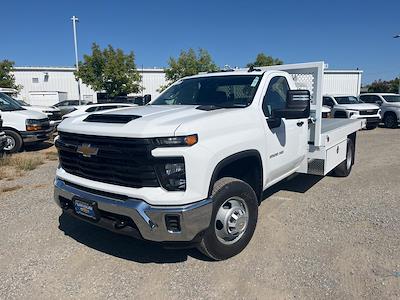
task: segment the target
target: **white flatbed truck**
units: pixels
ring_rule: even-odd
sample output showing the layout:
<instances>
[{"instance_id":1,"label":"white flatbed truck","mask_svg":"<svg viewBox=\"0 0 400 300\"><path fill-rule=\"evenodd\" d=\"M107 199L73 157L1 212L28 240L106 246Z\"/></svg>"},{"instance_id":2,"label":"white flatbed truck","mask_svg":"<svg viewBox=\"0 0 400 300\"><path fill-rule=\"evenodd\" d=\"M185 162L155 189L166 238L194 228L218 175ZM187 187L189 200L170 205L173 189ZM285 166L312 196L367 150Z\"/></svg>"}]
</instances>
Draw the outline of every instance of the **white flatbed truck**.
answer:
<instances>
[{"instance_id":1,"label":"white flatbed truck","mask_svg":"<svg viewBox=\"0 0 400 300\"><path fill-rule=\"evenodd\" d=\"M64 213L118 233L156 242L197 247L205 254L215 260L227 259L241 252L249 242L255 230L258 216L258 207L265 189L295 173L326 175L332 171L339 176L348 176L354 163L356 132L365 126L365 119L321 119L324 62L317 62L237 70L196 75L179 80L146 106L120 109L67 119L58 126L59 136L55 142L61 160L55 179L55 200Z\"/></svg>"}]
</instances>

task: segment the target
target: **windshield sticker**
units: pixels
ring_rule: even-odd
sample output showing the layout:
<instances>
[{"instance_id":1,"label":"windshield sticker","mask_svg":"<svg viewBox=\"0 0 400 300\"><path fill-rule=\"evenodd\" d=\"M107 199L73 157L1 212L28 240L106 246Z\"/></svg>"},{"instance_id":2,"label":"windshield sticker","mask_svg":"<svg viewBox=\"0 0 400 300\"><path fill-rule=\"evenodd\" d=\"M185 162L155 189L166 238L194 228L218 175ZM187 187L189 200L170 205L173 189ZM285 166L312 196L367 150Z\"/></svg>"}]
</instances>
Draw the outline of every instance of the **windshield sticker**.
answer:
<instances>
[{"instance_id":1,"label":"windshield sticker","mask_svg":"<svg viewBox=\"0 0 400 300\"><path fill-rule=\"evenodd\" d=\"M255 87L257 84L259 80L259 77L255 77L252 83L251 82L251 87Z\"/></svg>"}]
</instances>

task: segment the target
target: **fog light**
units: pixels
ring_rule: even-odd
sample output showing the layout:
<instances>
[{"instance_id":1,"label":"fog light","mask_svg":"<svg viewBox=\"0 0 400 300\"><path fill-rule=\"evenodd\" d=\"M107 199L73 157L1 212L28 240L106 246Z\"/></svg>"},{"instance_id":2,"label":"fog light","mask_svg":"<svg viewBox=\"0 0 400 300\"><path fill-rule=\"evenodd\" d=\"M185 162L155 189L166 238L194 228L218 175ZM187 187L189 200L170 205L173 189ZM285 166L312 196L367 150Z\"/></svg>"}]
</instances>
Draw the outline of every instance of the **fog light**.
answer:
<instances>
[{"instance_id":1,"label":"fog light","mask_svg":"<svg viewBox=\"0 0 400 300\"><path fill-rule=\"evenodd\" d=\"M178 173L185 172L185 170L184 163L175 163L173 164L166 164L165 167L165 171L166 175L170 176L170 175Z\"/></svg>"},{"instance_id":2,"label":"fog light","mask_svg":"<svg viewBox=\"0 0 400 300\"><path fill-rule=\"evenodd\" d=\"M166 227L169 233L177 233L181 232L180 217L177 215L166 215L165 218Z\"/></svg>"}]
</instances>

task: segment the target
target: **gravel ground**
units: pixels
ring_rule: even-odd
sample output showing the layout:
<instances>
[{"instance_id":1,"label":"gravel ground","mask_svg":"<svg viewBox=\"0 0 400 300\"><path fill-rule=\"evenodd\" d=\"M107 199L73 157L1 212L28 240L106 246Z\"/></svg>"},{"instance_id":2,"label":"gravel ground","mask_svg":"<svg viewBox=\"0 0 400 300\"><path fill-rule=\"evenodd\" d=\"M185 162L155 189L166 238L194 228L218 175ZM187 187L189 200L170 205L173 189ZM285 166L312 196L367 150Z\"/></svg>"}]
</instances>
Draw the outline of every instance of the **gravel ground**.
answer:
<instances>
[{"instance_id":1,"label":"gravel ground","mask_svg":"<svg viewBox=\"0 0 400 300\"><path fill-rule=\"evenodd\" d=\"M23 177L11 182L0 181L0 185L22 185L23 189L0 194L0 299L112 298L159 299L227 298L268 299L315 298L344 299L372 298L379 299L400 299L400 212L399 198L400 190L400 130L379 129L362 132L358 136L357 161L349 178L317 177L300 175L280 184L267 192L260 209L258 226L250 244L240 255L223 262L211 262L195 250L166 250L158 246L117 235L84 223L62 217L52 198L52 182L57 162L49 162Z\"/></svg>"}]
</instances>

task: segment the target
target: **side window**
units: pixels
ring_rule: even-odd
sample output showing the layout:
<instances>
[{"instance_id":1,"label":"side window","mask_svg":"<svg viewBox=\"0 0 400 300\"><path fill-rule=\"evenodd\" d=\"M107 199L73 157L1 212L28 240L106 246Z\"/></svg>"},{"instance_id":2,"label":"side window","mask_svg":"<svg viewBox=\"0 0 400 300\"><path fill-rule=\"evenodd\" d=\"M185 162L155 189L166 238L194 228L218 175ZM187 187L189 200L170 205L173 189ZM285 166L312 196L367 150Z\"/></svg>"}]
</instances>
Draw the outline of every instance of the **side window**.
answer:
<instances>
[{"instance_id":1,"label":"side window","mask_svg":"<svg viewBox=\"0 0 400 300\"><path fill-rule=\"evenodd\" d=\"M85 112L93 112L97 110L97 107L92 107L88 108Z\"/></svg>"},{"instance_id":2,"label":"side window","mask_svg":"<svg viewBox=\"0 0 400 300\"><path fill-rule=\"evenodd\" d=\"M272 111L276 109L285 108L286 106L287 95L287 91L290 89L286 78L281 76L277 76L272 78L269 84L268 88L264 97L262 106L265 117L271 117Z\"/></svg>"},{"instance_id":3,"label":"side window","mask_svg":"<svg viewBox=\"0 0 400 300\"><path fill-rule=\"evenodd\" d=\"M371 99L374 100L370 103L374 103L381 104L383 102L380 98L379 96L373 95L372 94Z\"/></svg>"},{"instance_id":4,"label":"side window","mask_svg":"<svg viewBox=\"0 0 400 300\"><path fill-rule=\"evenodd\" d=\"M97 111L100 111L114 109L118 107L116 106L100 106L102 107L98 107Z\"/></svg>"},{"instance_id":5,"label":"side window","mask_svg":"<svg viewBox=\"0 0 400 300\"><path fill-rule=\"evenodd\" d=\"M323 105L331 107L335 106L334 105L333 100L329 97L323 97Z\"/></svg>"}]
</instances>

